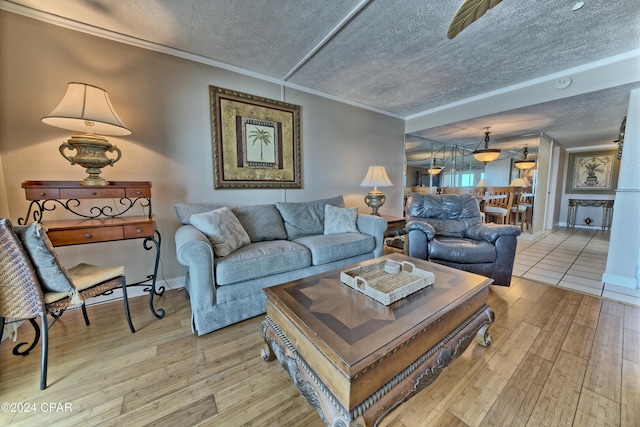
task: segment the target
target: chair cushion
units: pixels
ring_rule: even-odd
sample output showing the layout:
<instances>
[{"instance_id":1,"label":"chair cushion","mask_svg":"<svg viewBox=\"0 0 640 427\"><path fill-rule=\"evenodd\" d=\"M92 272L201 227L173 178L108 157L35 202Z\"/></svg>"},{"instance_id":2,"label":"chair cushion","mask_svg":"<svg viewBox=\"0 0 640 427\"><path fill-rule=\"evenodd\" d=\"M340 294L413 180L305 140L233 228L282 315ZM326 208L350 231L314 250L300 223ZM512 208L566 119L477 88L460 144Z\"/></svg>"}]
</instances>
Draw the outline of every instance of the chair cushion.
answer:
<instances>
[{"instance_id":1,"label":"chair cushion","mask_svg":"<svg viewBox=\"0 0 640 427\"><path fill-rule=\"evenodd\" d=\"M313 265L322 265L330 262L363 254L373 251L375 247L375 240L373 236L359 233L344 233L340 234L335 234L307 236L296 239L295 242L307 247L310 251Z\"/></svg>"},{"instance_id":2,"label":"chair cushion","mask_svg":"<svg viewBox=\"0 0 640 427\"><path fill-rule=\"evenodd\" d=\"M506 216L508 212L506 208L503 208L491 206L486 206L485 209L485 214L491 214L495 215Z\"/></svg>"},{"instance_id":3,"label":"chair cushion","mask_svg":"<svg viewBox=\"0 0 640 427\"><path fill-rule=\"evenodd\" d=\"M312 235L323 234L324 230L324 219L325 205L329 204L335 206L344 207L344 201L342 196L338 196L331 198L318 200L307 202L286 202L288 203L277 202L276 207L283 218L289 241L303 236Z\"/></svg>"},{"instance_id":4,"label":"chair cushion","mask_svg":"<svg viewBox=\"0 0 640 427\"><path fill-rule=\"evenodd\" d=\"M357 208L341 208L327 204L325 207L324 234L351 233L355 233L359 232L356 222L357 220Z\"/></svg>"},{"instance_id":5,"label":"chair cushion","mask_svg":"<svg viewBox=\"0 0 640 427\"><path fill-rule=\"evenodd\" d=\"M226 257L217 259L215 267L216 279L216 285L227 285L307 267L311 265L311 252L303 246L287 240L275 240L252 243L239 249Z\"/></svg>"},{"instance_id":6,"label":"chair cushion","mask_svg":"<svg viewBox=\"0 0 640 427\"><path fill-rule=\"evenodd\" d=\"M492 263L496 261L496 248L494 244L483 241L441 236L437 236L429 242L429 259L442 260L463 264Z\"/></svg>"},{"instance_id":7,"label":"chair cushion","mask_svg":"<svg viewBox=\"0 0 640 427\"><path fill-rule=\"evenodd\" d=\"M196 228L206 235L210 241L217 256L222 257L226 256L243 246L251 243L249 236L231 210L225 207L211 211L199 214L192 215L190 221Z\"/></svg>"},{"instance_id":8,"label":"chair cushion","mask_svg":"<svg viewBox=\"0 0 640 427\"><path fill-rule=\"evenodd\" d=\"M72 280L67 271L61 263L47 234L46 228L36 221L28 226L24 227L14 227L14 230L21 241L36 271L36 274L45 292L59 292L72 293L76 293L72 284Z\"/></svg>"},{"instance_id":9,"label":"chair cushion","mask_svg":"<svg viewBox=\"0 0 640 427\"><path fill-rule=\"evenodd\" d=\"M267 241L280 239L287 240L287 235L281 215L274 204L268 205L261 205L237 207L232 209L232 211L240 222L250 238L251 242Z\"/></svg>"},{"instance_id":10,"label":"chair cushion","mask_svg":"<svg viewBox=\"0 0 640 427\"><path fill-rule=\"evenodd\" d=\"M76 289L81 291L116 277L124 275L124 266L95 266L83 263L81 263L69 269L68 272Z\"/></svg>"}]
</instances>

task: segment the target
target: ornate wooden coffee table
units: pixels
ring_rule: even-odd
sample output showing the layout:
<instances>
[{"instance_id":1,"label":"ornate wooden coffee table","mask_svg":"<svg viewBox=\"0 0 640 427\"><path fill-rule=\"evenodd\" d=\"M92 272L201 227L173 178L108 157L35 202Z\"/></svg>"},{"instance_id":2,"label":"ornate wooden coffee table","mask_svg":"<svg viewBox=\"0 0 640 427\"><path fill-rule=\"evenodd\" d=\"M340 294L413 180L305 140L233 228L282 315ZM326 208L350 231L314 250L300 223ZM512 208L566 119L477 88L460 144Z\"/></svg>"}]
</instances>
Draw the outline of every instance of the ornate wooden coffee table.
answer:
<instances>
[{"instance_id":1,"label":"ornate wooden coffee table","mask_svg":"<svg viewBox=\"0 0 640 427\"><path fill-rule=\"evenodd\" d=\"M433 382L444 368L467 348L474 336L480 345L487 346L492 339L487 331L495 316L487 304L491 279L429 262L407 257L401 254L393 254L382 257L401 261L406 259L421 269L435 273L435 284L386 306L339 282L341 269L265 289L267 297L267 316L259 329L267 344L261 355L267 361L277 358L288 372L301 393L316 410L328 426L364 426L373 425L401 403ZM379 258L358 264L362 265L379 261Z\"/></svg>"}]
</instances>

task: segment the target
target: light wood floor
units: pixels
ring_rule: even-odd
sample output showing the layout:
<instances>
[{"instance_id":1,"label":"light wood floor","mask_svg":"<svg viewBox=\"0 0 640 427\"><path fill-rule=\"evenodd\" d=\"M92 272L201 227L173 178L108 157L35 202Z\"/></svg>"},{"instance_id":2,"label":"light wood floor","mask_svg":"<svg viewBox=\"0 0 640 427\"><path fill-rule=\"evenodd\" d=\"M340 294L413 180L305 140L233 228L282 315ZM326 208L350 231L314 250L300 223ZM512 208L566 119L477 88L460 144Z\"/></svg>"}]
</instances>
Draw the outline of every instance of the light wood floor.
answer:
<instances>
[{"instance_id":1,"label":"light wood floor","mask_svg":"<svg viewBox=\"0 0 640 427\"><path fill-rule=\"evenodd\" d=\"M201 337L191 335L189 306L184 291L168 291L156 305L167 310L166 318L157 321L149 314L146 297L132 299L133 322L139 331L133 336L127 329L120 301L89 308L92 325L86 328L78 310L67 313L50 329L49 388L39 391L39 348L28 357L11 356L12 342L0 343L0 402L27 403L31 413L0 412L0 425L23 426L197 426L321 426L320 419L298 392L278 362L264 362L259 355L263 342L258 332L261 316ZM383 426L606 426L640 426L640 309L515 277L511 288L491 287L490 304L497 316L491 328L494 343L486 349L473 343L431 386L392 412L383 422ZM23 339L33 336L28 324L21 333ZM64 404L72 410L64 413Z\"/></svg>"}]
</instances>

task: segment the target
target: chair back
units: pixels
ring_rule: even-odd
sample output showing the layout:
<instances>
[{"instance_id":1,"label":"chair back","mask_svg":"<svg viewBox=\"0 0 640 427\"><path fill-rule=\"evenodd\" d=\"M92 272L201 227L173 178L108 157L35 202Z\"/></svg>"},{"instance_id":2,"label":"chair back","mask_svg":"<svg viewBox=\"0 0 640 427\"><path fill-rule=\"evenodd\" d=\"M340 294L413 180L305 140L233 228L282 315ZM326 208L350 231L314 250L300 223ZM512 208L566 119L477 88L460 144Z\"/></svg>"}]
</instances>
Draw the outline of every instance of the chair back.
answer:
<instances>
[{"instance_id":1,"label":"chair back","mask_svg":"<svg viewBox=\"0 0 640 427\"><path fill-rule=\"evenodd\" d=\"M485 187L485 193L484 198L486 207L490 207L489 206L502 208L509 212L514 202L514 194L513 187Z\"/></svg>"},{"instance_id":2,"label":"chair back","mask_svg":"<svg viewBox=\"0 0 640 427\"><path fill-rule=\"evenodd\" d=\"M461 237L466 229L482 222L482 216L476 199L470 194L456 195L458 194L445 194L441 195L429 194L412 194L409 198L407 204L407 224L411 221L419 221L429 223L438 235L452 236Z\"/></svg>"},{"instance_id":3,"label":"chair back","mask_svg":"<svg viewBox=\"0 0 640 427\"><path fill-rule=\"evenodd\" d=\"M5 218L0 218L0 317L8 319L24 319L42 316L45 312L45 305L42 290L38 279L29 257L13 229L11 222Z\"/></svg>"},{"instance_id":4,"label":"chair back","mask_svg":"<svg viewBox=\"0 0 640 427\"><path fill-rule=\"evenodd\" d=\"M474 187L442 187L441 192L441 194L473 194L474 191Z\"/></svg>"}]
</instances>

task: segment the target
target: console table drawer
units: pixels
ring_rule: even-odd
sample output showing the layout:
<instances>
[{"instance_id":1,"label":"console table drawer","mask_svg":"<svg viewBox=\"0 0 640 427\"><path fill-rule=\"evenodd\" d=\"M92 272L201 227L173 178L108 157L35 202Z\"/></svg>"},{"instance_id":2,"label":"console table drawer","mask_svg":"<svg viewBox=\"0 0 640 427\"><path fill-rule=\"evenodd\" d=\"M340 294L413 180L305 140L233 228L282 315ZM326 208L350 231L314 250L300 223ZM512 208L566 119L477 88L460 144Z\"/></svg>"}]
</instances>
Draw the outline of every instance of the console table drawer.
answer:
<instances>
[{"instance_id":1,"label":"console table drawer","mask_svg":"<svg viewBox=\"0 0 640 427\"><path fill-rule=\"evenodd\" d=\"M131 198L143 197L150 198L151 196L151 188L149 187L133 187L131 188L125 188L126 197Z\"/></svg>"},{"instance_id":2,"label":"console table drawer","mask_svg":"<svg viewBox=\"0 0 640 427\"><path fill-rule=\"evenodd\" d=\"M105 198L120 198L125 197L125 192L124 188L108 188L110 187L101 188L91 187L93 188L79 189L70 189L60 188L60 198L65 199L82 199Z\"/></svg>"},{"instance_id":3,"label":"console table drawer","mask_svg":"<svg viewBox=\"0 0 640 427\"><path fill-rule=\"evenodd\" d=\"M120 240L124 240L124 231L122 226L116 226L112 227L103 227L87 228L68 230L59 230L61 231L50 230L48 233L49 238L54 246L60 246L82 244Z\"/></svg>"},{"instance_id":4,"label":"console table drawer","mask_svg":"<svg viewBox=\"0 0 640 427\"><path fill-rule=\"evenodd\" d=\"M149 223L147 224L142 224L126 225L122 228L124 228L124 239L132 239L153 236L154 232L154 228L153 224Z\"/></svg>"},{"instance_id":5,"label":"console table drawer","mask_svg":"<svg viewBox=\"0 0 640 427\"><path fill-rule=\"evenodd\" d=\"M60 199L60 190L56 188L25 188L26 200L39 200L56 199Z\"/></svg>"}]
</instances>

